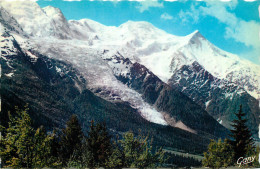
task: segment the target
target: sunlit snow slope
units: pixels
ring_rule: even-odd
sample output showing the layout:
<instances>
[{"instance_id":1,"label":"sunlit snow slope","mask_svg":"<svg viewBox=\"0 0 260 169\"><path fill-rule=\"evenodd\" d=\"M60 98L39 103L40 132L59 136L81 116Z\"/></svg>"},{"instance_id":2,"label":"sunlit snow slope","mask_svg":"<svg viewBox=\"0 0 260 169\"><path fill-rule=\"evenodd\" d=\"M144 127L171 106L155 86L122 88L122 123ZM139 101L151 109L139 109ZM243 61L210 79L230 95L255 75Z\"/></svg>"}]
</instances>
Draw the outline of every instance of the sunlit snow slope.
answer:
<instances>
[{"instance_id":1,"label":"sunlit snow slope","mask_svg":"<svg viewBox=\"0 0 260 169\"><path fill-rule=\"evenodd\" d=\"M236 55L223 51L212 44L207 40L197 31L196 31L189 35L182 37L174 36L156 28L148 22L135 22L129 21L118 27L108 27L87 19L78 21L70 21L69 23L75 28L77 25L78 30L82 30L93 38L88 40L93 47L106 49L111 51L112 49L115 53L118 51L129 59L134 62L138 62L144 65L152 71L165 82L167 82L176 70L180 69L184 65L189 65L196 61L214 76L220 79L223 79L234 83L246 89L246 91L259 100L260 96L260 66L253 63L247 60L243 60Z\"/></svg>"},{"instance_id":2,"label":"sunlit snow slope","mask_svg":"<svg viewBox=\"0 0 260 169\"><path fill-rule=\"evenodd\" d=\"M151 24L146 22L135 22L129 21L117 27L106 26L88 19L84 19L77 21L67 21L64 17L59 9L49 6L42 9L34 2L21 2L19 3L1 2L1 5L7 9L12 14L27 33L35 37L42 37L51 36L62 39L81 39L85 40L87 44L95 48L118 51L131 60L141 63L151 70L165 82L168 81L173 73L184 65L188 65L196 61L214 76L220 79L224 79L237 84L244 88L254 97L260 99L260 66L246 60L244 60L233 54L223 51L212 44L207 40L197 31L189 35L182 37L175 36L167 33L155 27Z\"/></svg>"},{"instance_id":3,"label":"sunlit snow slope","mask_svg":"<svg viewBox=\"0 0 260 169\"><path fill-rule=\"evenodd\" d=\"M31 36L30 40L18 34L13 35L20 44L22 48L29 56L34 57L28 50L38 51L52 58L54 57L58 59L72 63L77 67L88 81L88 87L95 91L102 90L101 96L111 100L115 100L119 99L123 101L129 102L131 106L139 110L142 116L146 119L152 122L164 125L168 125L161 113L143 100L140 94L118 81L114 75L112 70L107 63L102 57L103 49L95 48L90 45L91 40L89 37L85 36L85 40L80 40L84 35L77 31L77 29L70 28L66 20L60 11L60 10L52 7L48 7L41 9L38 5L33 2L19 2L15 3L5 2L1 2L0 4L10 11L22 26L27 34Z\"/></svg>"}]
</instances>

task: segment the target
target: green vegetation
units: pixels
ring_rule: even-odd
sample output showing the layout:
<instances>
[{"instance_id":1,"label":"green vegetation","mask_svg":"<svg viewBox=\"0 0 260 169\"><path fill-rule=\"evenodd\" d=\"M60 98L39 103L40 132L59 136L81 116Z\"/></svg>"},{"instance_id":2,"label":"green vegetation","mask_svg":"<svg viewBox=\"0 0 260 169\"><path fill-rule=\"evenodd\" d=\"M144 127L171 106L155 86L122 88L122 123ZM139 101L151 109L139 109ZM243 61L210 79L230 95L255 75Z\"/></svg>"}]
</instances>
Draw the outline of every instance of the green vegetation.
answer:
<instances>
[{"instance_id":1,"label":"green vegetation","mask_svg":"<svg viewBox=\"0 0 260 169\"><path fill-rule=\"evenodd\" d=\"M120 142L122 146L124 154L125 164L126 167L133 168L145 168L149 167L150 168L155 167L159 164L162 164L164 161L164 153L161 148L153 154L151 145L149 145L148 138L140 135L136 138L135 138L133 133L132 132L128 132L124 134L123 138Z\"/></svg>"},{"instance_id":2,"label":"green vegetation","mask_svg":"<svg viewBox=\"0 0 260 169\"><path fill-rule=\"evenodd\" d=\"M1 138L0 145L0 155L5 167L20 168L22 167L31 168L48 166L52 167L55 166L55 157L52 157L51 145L54 138L53 134L46 135L46 133L43 127L38 128L36 131L31 127L31 119L27 113L28 109L26 106L24 110L21 110L16 107L16 114L12 116L9 112L9 119L8 128L1 127L1 133L3 134L3 138Z\"/></svg>"},{"instance_id":3,"label":"green vegetation","mask_svg":"<svg viewBox=\"0 0 260 169\"><path fill-rule=\"evenodd\" d=\"M184 153L182 154L170 152L169 151L165 153L165 156L168 158L165 163L166 167L176 168L177 167L184 167L188 168L193 167L201 167L201 160L198 159L194 157L188 156L185 154Z\"/></svg>"},{"instance_id":4,"label":"green vegetation","mask_svg":"<svg viewBox=\"0 0 260 169\"><path fill-rule=\"evenodd\" d=\"M72 115L66 124L65 128L58 132L57 131L47 132L43 126L36 129L33 128L32 121L28 113L28 105L23 110L15 107L15 113L8 113L9 122L7 127L0 126L2 137L0 143L0 153L3 167L21 168L64 167L69 167L82 168L86 167L93 168L97 167L114 168L121 168L125 167L138 168L154 168L160 166L182 167L187 166L201 166L200 160L193 157L189 157L165 152L162 148L157 149L152 147L152 141L140 131L137 136L132 132L125 132L120 136L116 138L112 137L105 123L95 123L92 119L85 136L79 121L76 115ZM236 115L237 119L233 121L234 128L231 132L231 138L223 141L220 138L217 142L212 140L208 147L208 151L204 153L204 157L202 164L207 167L215 168L235 166L238 160L236 155L244 158L249 157L253 157L254 161L247 163L241 161L240 165L248 167L252 166L256 167L260 164L256 160L258 159L259 147L255 148L250 132L246 125L245 113L242 112L242 105L239 111Z\"/></svg>"},{"instance_id":5,"label":"green vegetation","mask_svg":"<svg viewBox=\"0 0 260 169\"><path fill-rule=\"evenodd\" d=\"M229 145L227 139L225 139L223 143L220 138L217 143L215 140L212 140L208 147L208 152L206 152L204 153L204 157L205 157L202 162L203 166L211 167L212 168L216 168L232 166L233 165L233 161L234 155L233 150L230 144Z\"/></svg>"},{"instance_id":6,"label":"green vegetation","mask_svg":"<svg viewBox=\"0 0 260 169\"><path fill-rule=\"evenodd\" d=\"M248 128L246 124L248 120L245 118L246 114L242 111L242 105L240 105L240 107L239 112L235 114L237 118L238 119L233 120L233 124L232 125L234 129L231 130L231 139L229 140L230 144L233 148L234 152L234 159L238 159L240 157L245 157L253 154L256 152L252 152L255 148L254 143L250 129Z\"/></svg>"},{"instance_id":7,"label":"green vegetation","mask_svg":"<svg viewBox=\"0 0 260 169\"><path fill-rule=\"evenodd\" d=\"M87 162L87 166L91 168L96 167L104 167L108 162L113 150L111 142L111 137L108 132L105 124L103 123L99 123L96 125L95 126L93 119L91 122L90 130L86 138L86 152L88 155Z\"/></svg>"},{"instance_id":8,"label":"green vegetation","mask_svg":"<svg viewBox=\"0 0 260 169\"><path fill-rule=\"evenodd\" d=\"M218 168L238 165L239 167L243 166L244 167L259 167L258 157L259 151L259 147L255 148L254 142L252 136L250 129L246 126L247 120L245 117L246 115L242 110L242 105L240 105L239 113L234 113L237 119L233 120L233 129L230 130L231 134L231 138L225 139L223 143L220 138L217 142L212 140L208 147L208 151L204 153L204 158L202 162L203 166L208 167L214 168Z\"/></svg>"},{"instance_id":9,"label":"green vegetation","mask_svg":"<svg viewBox=\"0 0 260 169\"><path fill-rule=\"evenodd\" d=\"M67 163L69 160L73 160L75 161L80 160L81 154L82 154L81 149L82 144L84 135L83 134L82 129L79 123L76 115L72 115L68 122L66 124L66 128L62 130L61 140L60 141L59 153L59 158L62 163L63 166L67 165Z\"/></svg>"},{"instance_id":10,"label":"green vegetation","mask_svg":"<svg viewBox=\"0 0 260 169\"><path fill-rule=\"evenodd\" d=\"M97 123L96 125L92 119L87 136L84 136L82 129L76 115L72 115L68 122L66 123L66 127L58 135L56 131L46 133L44 127L40 127L35 130L32 126L32 122L30 117L28 114L28 109L26 106L24 110L18 109L16 106L16 112L12 116L9 112L9 118L8 127L0 127L3 136L0 142L0 155L2 159L2 163L3 167L22 168L62 167L73 167L80 168L87 167L91 168L100 167L112 168L133 167L142 168L162 166L164 159L164 153L161 148L156 151L152 148L151 143L148 138L141 135L140 133L136 138L132 132L127 132L123 134L123 138L121 140L115 139L114 141L109 133L105 123Z\"/></svg>"}]
</instances>

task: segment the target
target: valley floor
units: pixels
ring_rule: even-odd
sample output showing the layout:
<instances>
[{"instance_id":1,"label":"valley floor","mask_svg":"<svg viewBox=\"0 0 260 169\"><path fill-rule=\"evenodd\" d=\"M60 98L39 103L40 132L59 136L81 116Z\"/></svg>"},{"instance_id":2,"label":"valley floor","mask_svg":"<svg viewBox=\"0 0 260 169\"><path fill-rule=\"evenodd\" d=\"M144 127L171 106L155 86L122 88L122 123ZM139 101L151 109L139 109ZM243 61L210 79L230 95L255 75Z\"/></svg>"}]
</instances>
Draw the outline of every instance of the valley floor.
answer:
<instances>
[{"instance_id":1,"label":"valley floor","mask_svg":"<svg viewBox=\"0 0 260 169\"><path fill-rule=\"evenodd\" d=\"M171 153L176 155L180 155L184 157L190 157L195 159L199 161L202 161L203 157L204 156L194 154L186 153L177 151L169 150L164 149L165 152Z\"/></svg>"}]
</instances>

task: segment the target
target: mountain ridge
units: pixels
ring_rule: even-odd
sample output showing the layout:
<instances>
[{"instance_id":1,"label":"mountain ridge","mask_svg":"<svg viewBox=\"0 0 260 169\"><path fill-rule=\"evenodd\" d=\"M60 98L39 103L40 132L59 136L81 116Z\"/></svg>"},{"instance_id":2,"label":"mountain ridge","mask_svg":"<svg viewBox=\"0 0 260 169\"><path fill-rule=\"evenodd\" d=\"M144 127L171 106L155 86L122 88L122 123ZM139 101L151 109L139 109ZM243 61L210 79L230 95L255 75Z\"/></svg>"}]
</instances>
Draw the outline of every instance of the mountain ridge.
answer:
<instances>
[{"instance_id":1,"label":"mountain ridge","mask_svg":"<svg viewBox=\"0 0 260 169\"><path fill-rule=\"evenodd\" d=\"M6 32L2 32L0 41L5 40L5 45L10 47L1 46L1 49L6 51L6 55L1 55L0 59L2 68L1 87L0 89L2 102L1 120L0 121L1 125L7 125L8 111L14 112L14 104L21 108L27 103L29 103L29 113L36 127L43 125L50 131L54 128L58 130L64 128L66 120L68 120L71 114L77 114L85 132L88 128L88 124L91 120L100 121L105 121L109 129L114 135L121 134L127 131L132 130L136 135L141 132L154 138L153 145L173 148L188 152L198 153L202 153L206 148L210 138L216 139L216 137L224 137L226 133L219 133L214 135L210 133L203 135L196 134L166 125L161 125L150 122L141 117L140 113L126 102L122 101L116 101L110 102L97 96L86 87L87 80L83 76L79 70L74 68L73 64L43 55L34 50L25 50L22 45L21 47L11 35ZM215 126L222 128L219 124ZM29 51L30 55L26 54ZM13 51L12 53L7 51Z\"/></svg>"},{"instance_id":2,"label":"mountain ridge","mask_svg":"<svg viewBox=\"0 0 260 169\"><path fill-rule=\"evenodd\" d=\"M225 75L225 73L229 75L227 78L230 83L237 83L238 86L245 84L245 89L257 96L259 87L257 82L257 66L246 66L242 70L241 74L240 64L241 60L233 60L229 58L239 58L235 55L229 54L215 47L208 41L197 31L189 35L182 37L171 35L157 28L146 22L136 22L130 21L117 27L103 25L88 19L77 21L67 21L60 10L50 7L44 9L53 14L48 16L44 10L35 4L26 8L19 9L19 12L12 10L18 8L19 4L13 5L1 2L0 4L7 8L28 35L29 39L18 35L14 35L23 50L30 51L35 50L48 57L70 62L82 73L87 82L87 87L96 94L110 101L115 101L118 99L129 103L134 108L139 109L143 117L147 114L152 115L150 119L160 124L164 124L165 120L160 114L164 113L161 112L146 102L142 95L135 90L128 88L121 82L116 79L115 75L122 72L129 73L129 68L121 64L111 65L109 61L114 59L115 63L120 61L113 57L119 53L124 59L128 59L133 63L138 63L144 66L165 83L183 66L195 61L202 62L200 65L216 77ZM242 84L238 82L240 79L247 79ZM32 16L29 11L31 10L38 15ZM230 63L226 67L218 63ZM37 60L37 57L30 55L33 59ZM27 16L32 20L24 20ZM251 67L255 67L256 71L251 69ZM113 70L121 70L121 72L116 72ZM211 72L214 70L219 70L219 72ZM39 22L42 17L44 22ZM86 32L81 31L82 27ZM172 107L168 109L172 112ZM60 69L56 68L57 72ZM159 99L164 101L164 98Z\"/></svg>"}]
</instances>

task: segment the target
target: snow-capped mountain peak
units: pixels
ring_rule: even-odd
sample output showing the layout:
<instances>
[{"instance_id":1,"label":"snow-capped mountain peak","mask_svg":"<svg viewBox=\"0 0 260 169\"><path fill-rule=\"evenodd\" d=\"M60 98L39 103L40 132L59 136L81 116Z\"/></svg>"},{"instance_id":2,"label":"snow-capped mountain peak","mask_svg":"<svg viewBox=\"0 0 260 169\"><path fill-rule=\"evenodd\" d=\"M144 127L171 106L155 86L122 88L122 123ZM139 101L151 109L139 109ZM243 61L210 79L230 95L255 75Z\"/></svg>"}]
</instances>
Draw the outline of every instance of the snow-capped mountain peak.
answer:
<instances>
[{"instance_id":1,"label":"snow-capped mountain peak","mask_svg":"<svg viewBox=\"0 0 260 169\"><path fill-rule=\"evenodd\" d=\"M179 48L175 54L176 55L186 58L181 65L179 62L178 69L183 65L189 65L196 60L201 65L208 71L217 78L226 80L234 83L244 88L254 97L260 99L260 66L246 60L240 59L237 55L229 53L220 49L214 45L205 38L199 32L195 32L185 37L190 39L188 44L184 45L183 47Z\"/></svg>"},{"instance_id":2,"label":"snow-capped mountain peak","mask_svg":"<svg viewBox=\"0 0 260 169\"><path fill-rule=\"evenodd\" d=\"M83 37L85 37L81 35L79 35L71 30L68 23L66 19L60 10L56 8L49 6L42 9L36 2L28 1L18 1L14 3L10 1L0 1L0 6L1 6L9 12L17 21L22 27L26 34L27 33L29 36L34 37L54 37L62 39L67 39Z\"/></svg>"},{"instance_id":3,"label":"snow-capped mountain peak","mask_svg":"<svg viewBox=\"0 0 260 169\"><path fill-rule=\"evenodd\" d=\"M60 17L64 18L64 17L60 9L59 8L51 7L53 6L48 6L41 9L43 9L43 10L47 15L48 16L53 18L57 17L61 18Z\"/></svg>"},{"instance_id":4,"label":"snow-capped mountain peak","mask_svg":"<svg viewBox=\"0 0 260 169\"><path fill-rule=\"evenodd\" d=\"M13 32L16 33L23 35L24 35L22 27L18 24L16 20L1 6L0 7L0 33L2 33L8 29L8 30Z\"/></svg>"},{"instance_id":5,"label":"snow-capped mountain peak","mask_svg":"<svg viewBox=\"0 0 260 169\"><path fill-rule=\"evenodd\" d=\"M201 42L202 40L206 40L206 38L197 30L192 33L186 36L189 40L189 43L194 44L202 43Z\"/></svg>"},{"instance_id":6,"label":"snow-capped mountain peak","mask_svg":"<svg viewBox=\"0 0 260 169\"><path fill-rule=\"evenodd\" d=\"M166 32L155 27L155 26L148 22L142 21L130 21L130 20L125 23L121 24L118 28L122 33L127 33L128 36L130 32L131 34L131 35L140 40L153 41L164 41L171 38L175 38L175 36L167 33ZM160 38L163 38L163 40L160 40Z\"/></svg>"},{"instance_id":7,"label":"snow-capped mountain peak","mask_svg":"<svg viewBox=\"0 0 260 169\"><path fill-rule=\"evenodd\" d=\"M13 3L9 1L1 1L0 4L3 7L14 17L23 28L24 31L29 35L38 36L42 36L46 35L46 31L41 28L45 27L45 30L49 30L50 28L50 20L39 6L37 3L30 1L18 1L14 3Z\"/></svg>"},{"instance_id":8,"label":"snow-capped mountain peak","mask_svg":"<svg viewBox=\"0 0 260 169\"><path fill-rule=\"evenodd\" d=\"M68 22L59 9L49 6L42 9L34 1L32 5L26 3L21 5L20 9L12 2L0 3L0 5L9 11L21 26L25 32L32 37L29 41L31 48L47 56L52 57L71 62L84 76L88 81L88 87L93 90L97 90L101 89L112 100L118 97L122 100L128 102L133 107L138 109L144 117L150 121L162 124L167 124L161 114L151 105L147 103L137 91L127 87L116 79L115 75L119 74L126 76L129 72L129 66L118 64L117 56L124 57L133 63L137 63L144 66L166 84L172 76L185 65L190 65L196 62L213 76L221 80L236 84L247 91L256 98L260 98L260 86L259 82L260 78L260 66L241 59L236 55L224 51L216 47L203 36L198 30L186 36L181 37L173 35L159 29L147 22L139 22L129 21L117 27L113 26L106 26L89 19L82 19L78 21L70 20ZM29 51L26 46L25 48L20 41L22 47ZM106 61L111 60L111 62Z\"/></svg>"},{"instance_id":9,"label":"snow-capped mountain peak","mask_svg":"<svg viewBox=\"0 0 260 169\"><path fill-rule=\"evenodd\" d=\"M151 23L144 21L135 21L137 22L133 21L130 20L120 25L119 28L123 29L127 29L131 30L129 29L135 30L133 29L137 29L141 30L140 29L148 31L151 30L149 31L156 29Z\"/></svg>"}]
</instances>

